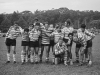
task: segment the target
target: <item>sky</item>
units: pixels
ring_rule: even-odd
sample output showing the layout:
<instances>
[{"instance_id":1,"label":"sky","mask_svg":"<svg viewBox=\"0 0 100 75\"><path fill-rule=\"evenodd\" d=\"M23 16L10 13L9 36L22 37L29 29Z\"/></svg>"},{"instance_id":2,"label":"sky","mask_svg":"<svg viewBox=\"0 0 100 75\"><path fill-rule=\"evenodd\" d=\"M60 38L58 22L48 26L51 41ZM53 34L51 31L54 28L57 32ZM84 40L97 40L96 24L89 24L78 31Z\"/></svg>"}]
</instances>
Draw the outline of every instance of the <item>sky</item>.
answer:
<instances>
[{"instance_id":1,"label":"sky","mask_svg":"<svg viewBox=\"0 0 100 75\"><path fill-rule=\"evenodd\" d=\"M0 13L13 13L13 11L17 11L18 10L20 12L27 10L34 12L34 11L38 9L39 10L44 10L53 9L51 8L57 9L61 7L67 7L68 9L77 10L84 11L85 10L89 10L100 11L100 0L0 0Z\"/></svg>"}]
</instances>

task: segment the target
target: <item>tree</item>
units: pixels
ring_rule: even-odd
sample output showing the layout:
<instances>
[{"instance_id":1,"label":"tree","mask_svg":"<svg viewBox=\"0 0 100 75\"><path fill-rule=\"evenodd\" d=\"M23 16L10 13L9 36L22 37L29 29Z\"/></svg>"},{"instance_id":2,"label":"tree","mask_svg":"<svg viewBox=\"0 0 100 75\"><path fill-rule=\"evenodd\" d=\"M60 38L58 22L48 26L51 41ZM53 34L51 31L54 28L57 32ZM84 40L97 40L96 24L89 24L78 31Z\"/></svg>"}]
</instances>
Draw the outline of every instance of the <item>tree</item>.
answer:
<instances>
[{"instance_id":1,"label":"tree","mask_svg":"<svg viewBox=\"0 0 100 75\"><path fill-rule=\"evenodd\" d=\"M97 27L95 28L100 29L100 20L94 20L90 22L89 25L90 28Z\"/></svg>"},{"instance_id":2,"label":"tree","mask_svg":"<svg viewBox=\"0 0 100 75\"><path fill-rule=\"evenodd\" d=\"M5 18L1 24L0 29L1 31L6 32L12 24L11 25L11 21L5 16Z\"/></svg>"},{"instance_id":3,"label":"tree","mask_svg":"<svg viewBox=\"0 0 100 75\"><path fill-rule=\"evenodd\" d=\"M34 21L32 17L30 16L27 21L28 24L33 24Z\"/></svg>"},{"instance_id":4,"label":"tree","mask_svg":"<svg viewBox=\"0 0 100 75\"><path fill-rule=\"evenodd\" d=\"M4 19L4 14L0 14L0 25Z\"/></svg>"},{"instance_id":5,"label":"tree","mask_svg":"<svg viewBox=\"0 0 100 75\"><path fill-rule=\"evenodd\" d=\"M27 10L28 11L25 11L21 12L21 15L26 22L28 23L28 19L29 19L31 15L32 18L33 14L32 12Z\"/></svg>"},{"instance_id":6,"label":"tree","mask_svg":"<svg viewBox=\"0 0 100 75\"><path fill-rule=\"evenodd\" d=\"M21 14L14 12L16 11L14 11L11 17L11 23L14 24L14 22L18 20L19 19L19 15Z\"/></svg>"},{"instance_id":7,"label":"tree","mask_svg":"<svg viewBox=\"0 0 100 75\"><path fill-rule=\"evenodd\" d=\"M28 25L26 21L24 20L22 16L21 15L18 21L17 21L19 26L21 26L23 28L28 27Z\"/></svg>"}]
</instances>

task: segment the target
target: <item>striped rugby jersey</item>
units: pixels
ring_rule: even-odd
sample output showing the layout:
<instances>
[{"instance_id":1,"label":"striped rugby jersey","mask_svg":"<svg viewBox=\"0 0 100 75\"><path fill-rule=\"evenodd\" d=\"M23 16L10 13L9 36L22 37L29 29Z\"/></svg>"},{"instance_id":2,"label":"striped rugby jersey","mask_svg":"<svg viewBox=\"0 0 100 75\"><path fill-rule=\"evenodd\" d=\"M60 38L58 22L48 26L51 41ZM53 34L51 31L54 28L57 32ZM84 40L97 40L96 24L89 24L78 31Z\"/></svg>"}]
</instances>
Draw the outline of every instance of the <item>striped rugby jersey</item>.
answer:
<instances>
[{"instance_id":1,"label":"striped rugby jersey","mask_svg":"<svg viewBox=\"0 0 100 75\"><path fill-rule=\"evenodd\" d=\"M60 37L63 37L61 32L60 34L59 32L55 30L51 35L52 36L54 36L54 42L57 43L58 43Z\"/></svg>"},{"instance_id":2,"label":"striped rugby jersey","mask_svg":"<svg viewBox=\"0 0 100 75\"><path fill-rule=\"evenodd\" d=\"M82 32L81 28L77 30L79 31L77 32L81 32L87 34L86 35L86 39L87 41L90 40L95 37L95 34L94 34L90 32L89 32L86 28L84 32Z\"/></svg>"},{"instance_id":3,"label":"striped rugby jersey","mask_svg":"<svg viewBox=\"0 0 100 75\"><path fill-rule=\"evenodd\" d=\"M66 45L64 44L66 43L62 43L61 47L58 42L54 47L54 54L57 55L61 54L66 51L68 50Z\"/></svg>"},{"instance_id":4,"label":"striped rugby jersey","mask_svg":"<svg viewBox=\"0 0 100 75\"><path fill-rule=\"evenodd\" d=\"M48 28L48 29L50 32L51 34L54 30L54 28Z\"/></svg>"},{"instance_id":5,"label":"striped rugby jersey","mask_svg":"<svg viewBox=\"0 0 100 75\"><path fill-rule=\"evenodd\" d=\"M15 39L22 33L23 29L19 26L15 28L14 26L11 26L6 34L6 38Z\"/></svg>"},{"instance_id":6,"label":"striped rugby jersey","mask_svg":"<svg viewBox=\"0 0 100 75\"><path fill-rule=\"evenodd\" d=\"M74 29L72 28L74 27L64 27L62 30L62 31L64 38L67 38L69 33L72 33Z\"/></svg>"},{"instance_id":7,"label":"striped rugby jersey","mask_svg":"<svg viewBox=\"0 0 100 75\"><path fill-rule=\"evenodd\" d=\"M40 35L40 31L33 28L29 33L30 42L31 41L38 41Z\"/></svg>"},{"instance_id":8,"label":"striped rugby jersey","mask_svg":"<svg viewBox=\"0 0 100 75\"><path fill-rule=\"evenodd\" d=\"M28 26L30 27L28 28L30 32L33 28L33 25L30 25L32 26Z\"/></svg>"},{"instance_id":9,"label":"striped rugby jersey","mask_svg":"<svg viewBox=\"0 0 100 75\"><path fill-rule=\"evenodd\" d=\"M22 35L22 41L29 41L30 40L28 31L27 33L25 32L23 32Z\"/></svg>"},{"instance_id":10,"label":"striped rugby jersey","mask_svg":"<svg viewBox=\"0 0 100 75\"><path fill-rule=\"evenodd\" d=\"M54 28L48 28L48 30L50 31L50 35L53 31L54 33ZM50 40L54 40L54 36L53 38L51 35Z\"/></svg>"},{"instance_id":11,"label":"striped rugby jersey","mask_svg":"<svg viewBox=\"0 0 100 75\"><path fill-rule=\"evenodd\" d=\"M80 32L78 32L76 36L73 36L73 40L76 44L80 44L84 46L85 48L86 46L86 38L85 34L84 34Z\"/></svg>"},{"instance_id":12,"label":"striped rugby jersey","mask_svg":"<svg viewBox=\"0 0 100 75\"><path fill-rule=\"evenodd\" d=\"M44 27L41 31L41 35L42 39L41 40L42 44L50 44L50 30L47 29L47 31Z\"/></svg>"}]
</instances>

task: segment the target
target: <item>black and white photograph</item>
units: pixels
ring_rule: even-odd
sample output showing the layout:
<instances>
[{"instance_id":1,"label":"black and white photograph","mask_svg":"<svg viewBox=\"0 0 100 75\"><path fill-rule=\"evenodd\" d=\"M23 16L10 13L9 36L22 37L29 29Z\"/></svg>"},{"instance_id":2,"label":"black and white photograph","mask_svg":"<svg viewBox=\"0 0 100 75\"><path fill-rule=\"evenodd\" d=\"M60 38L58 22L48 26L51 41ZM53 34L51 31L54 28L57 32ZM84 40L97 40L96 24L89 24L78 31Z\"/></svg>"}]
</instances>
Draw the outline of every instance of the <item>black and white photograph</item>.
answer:
<instances>
[{"instance_id":1,"label":"black and white photograph","mask_svg":"<svg viewBox=\"0 0 100 75\"><path fill-rule=\"evenodd\" d=\"M0 0L0 75L100 75L100 23L100 0Z\"/></svg>"}]
</instances>

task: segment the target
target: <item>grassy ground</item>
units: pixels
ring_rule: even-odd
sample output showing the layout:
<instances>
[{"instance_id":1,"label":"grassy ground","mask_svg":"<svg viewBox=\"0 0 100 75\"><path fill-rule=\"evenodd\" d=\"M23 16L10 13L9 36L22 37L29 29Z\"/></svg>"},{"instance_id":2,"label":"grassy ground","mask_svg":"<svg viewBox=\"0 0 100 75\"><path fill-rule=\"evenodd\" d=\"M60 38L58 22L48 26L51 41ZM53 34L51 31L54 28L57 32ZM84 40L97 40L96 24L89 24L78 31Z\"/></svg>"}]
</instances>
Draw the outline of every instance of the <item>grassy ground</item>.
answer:
<instances>
[{"instance_id":1,"label":"grassy ground","mask_svg":"<svg viewBox=\"0 0 100 75\"><path fill-rule=\"evenodd\" d=\"M17 53L16 57L17 63L15 64L14 65L12 61L10 64L5 64L6 60L6 54L7 50L5 44L4 45L4 40L3 36L1 39L0 37L0 75L100 75L100 35L97 35L95 39L93 41L93 49L94 63L92 67L87 67L86 65L82 66L79 67L75 66L75 64L72 66L64 66L63 64L57 65L53 65L44 63L40 64L32 64L28 63L24 65L21 65L21 61L20 57L22 48L21 48L20 44L21 46L21 40L19 37L17 40ZM73 55L73 61L75 58L75 46L74 44L72 49ZM51 60L52 56L50 53L50 62ZM43 58L45 59L45 53ZM12 55L11 57L12 60ZM10 53L12 54L12 52Z\"/></svg>"}]
</instances>

